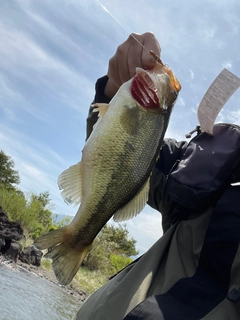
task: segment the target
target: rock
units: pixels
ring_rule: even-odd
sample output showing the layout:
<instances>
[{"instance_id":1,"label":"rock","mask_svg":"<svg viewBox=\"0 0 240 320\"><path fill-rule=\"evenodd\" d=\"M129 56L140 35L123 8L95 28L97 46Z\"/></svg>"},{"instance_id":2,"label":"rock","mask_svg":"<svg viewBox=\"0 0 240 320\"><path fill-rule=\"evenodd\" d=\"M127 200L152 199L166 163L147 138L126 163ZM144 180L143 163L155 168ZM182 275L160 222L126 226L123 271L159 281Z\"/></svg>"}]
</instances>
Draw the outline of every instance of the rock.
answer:
<instances>
[{"instance_id":1,"label":"rock","mask_svg":"<svg viewBox=\"0 0 240 320\"><path fill-rule=\"evenodd\" d=\"M6 258L14 261L15 262L17 261L19 254L22 248L21 244L17 242L24 238L23 230L22 229L19 223L14 222L9 220L7 214L3 211L1 207L0 208L0 254L3 254Z\"/></svg>"},{"instance_id":2,"label":"rock","mask_svg":"<svg viewBox=\"0 0 240 320\"><path fill-rule=\"evenodd\" d=\"M19 223L15 222L9 220L7 214L3 211L1 205L0 208L0 235L5 237L5 239L10 240L14 240L18 241L26 237L24 235L23 233L23 230L20 225Z\"/></svg>"},{"instance_id":3,"label":"rock","mask_svg":"<svg viewBox=\"0 0 240 320\"><path fill-rule=\"evenodd\" d=\"M19 256L19 260L24 263L30 264L36 266L40 266L41 260L41 258L43 254L42 252L33 246L29 246L31 247L27 247L22 251L20 252Z\"/></svg>"},{"instance_id":4,"label":"rock","mask_svg":"<svg viewBox=\"0 0 240 320\"><path fill-rule=\"evenodd\" d=\"M5 241L5 237L4 236L0 234L0 252L1 250L1 249L5 247L6 242Z\"/></svg>"},{"instance_id":5,"label":"rock","mask_svg":"<svg viewBox=\"0 0 240 320\"><path fill-rule=\"evenodd\" d=\"M22 252L22 246L18 241L25 238L23 231L19 223L11 221L8 218L7 213L4 212L0 206L0 254L3 254L5 258L17 262L18 259L24 263L36 266L40 266L41 257L43 255L41 251L36 248L32 246L25 248Z\"/></svg>"},{"instance_id":6,"label":"rock","mask_svg":"<svg viewBox=\"0 0 240 320\"><path fill-rule=\"evenodd\" d=\"M8 248L4 254L4 257L9 260L14 260L12 261L17 262L19 255L22 249L22 245L20 243L13 241L10 242L10 247Z\"/></svg>"}]
</instances>

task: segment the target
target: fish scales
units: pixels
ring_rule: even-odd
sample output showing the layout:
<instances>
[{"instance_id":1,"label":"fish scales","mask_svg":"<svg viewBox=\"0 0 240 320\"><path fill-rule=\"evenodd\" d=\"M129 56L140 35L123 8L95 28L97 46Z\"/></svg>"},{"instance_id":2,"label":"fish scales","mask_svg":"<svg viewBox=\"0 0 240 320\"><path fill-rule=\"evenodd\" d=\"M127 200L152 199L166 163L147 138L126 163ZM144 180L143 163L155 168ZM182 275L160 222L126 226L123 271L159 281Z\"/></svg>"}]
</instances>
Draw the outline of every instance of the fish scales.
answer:
<instances>
[{"instance_id":1,"label":"fish scales","mask_svg":"<svg viewBox=\"0 0 240 320\"><path fill-rule=\"evenodd\" d=\"M112 216L118 221L125 220L131 218L140 212L146 204L148 196L150 175L159 152L168 123L169 117L178 92L175 87L180 88L180 84L175 85L177 80L172 73L167 74L162 67L148 72L141 69L136 70L136 76L122 85L117 93L108 106L104 104L96 104L100 117L83 149L81 162L64 171L59 178L59 186L66 201L77 204L81 203L76 215L69 225L41 237L35 241L35 245L41 249L51 248L46 256L53 260L52 264L56 276L61 284L67 285L72 279L90 248L91 244L98 233Z\"/></svg>"},{"instance_id":2,"label":"fish scales","mask_svg":"<svg viewBox=\"0 0 240 320\"><path fill-rule=\"evenodd\" d=\"M82 160L95 170L85 170L90 175L86 177L86 189L83 187L89 195L87 203L82 203L82 211L86 218L95 216L97 223L93 225L97 234L104 224L112 217L113 213L132 199L146 181L149 176L159 150L159 142L162 135L161 125L162 114L148 116L144 110L139 115L139 126L134 135L129 134L119 122L114 113L114 122L109 114L109 117L105 116L106 128L104 127L105 134L111 134L111 138L106 145L105 139L98 133L97 127L93 133L96 137L92 140L94 143L86 146ZM126 147L126 142L131 144L131 148ZM92 235L89 239L89 245L93 240ZM119 116L121 117L120 107L116 106L119 110ZM101 123L101 131L105 124ZM92 149L96 155L92 157ZM116 147L116 139L118 139L118 144ZM152 159L151 163L148 159ZM98 192L94 192L97 188ZM92 214L88 214L91 210ZM86 229L90 228L89 225Z\"/></svg>"}]
</instances>

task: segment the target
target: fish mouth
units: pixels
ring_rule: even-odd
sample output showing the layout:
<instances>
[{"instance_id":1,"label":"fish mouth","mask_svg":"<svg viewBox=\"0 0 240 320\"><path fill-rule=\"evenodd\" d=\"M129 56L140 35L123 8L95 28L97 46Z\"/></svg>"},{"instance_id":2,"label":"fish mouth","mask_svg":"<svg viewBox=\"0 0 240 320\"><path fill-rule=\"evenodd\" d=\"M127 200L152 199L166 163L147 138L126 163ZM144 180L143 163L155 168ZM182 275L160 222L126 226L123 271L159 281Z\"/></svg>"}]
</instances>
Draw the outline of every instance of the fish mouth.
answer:
<instances>
[{"instance_id":1,"label":"fish mouth","mask_svg":"<svg viewBox=\"0 0 240 320\"><path fill-rule=\"evenodd\" d=\"M182 89L180 84L175 76L172 71L165 66L156 66L151 70L147 71L140 68L136 68L136 74L133 79L131 87L131 93L133 98L145 109L155 111L159 110L166 111L169 107L173 105L178 95L178 92Z\"/></svg>"},{"instance_id":2,"label":"fish mouth","mask_svg":"<svg viewBox=\"0 0 240 320\"><path fill-rule=\"evenodd\" d=\"M155 109L159 108L159 100L156 86L155 86L153 81L149 75L145 70L139 68L136 74L133 79L131 87L131 93L133 97L143 108L148 109Z\"/></svg>"}]
</instances>

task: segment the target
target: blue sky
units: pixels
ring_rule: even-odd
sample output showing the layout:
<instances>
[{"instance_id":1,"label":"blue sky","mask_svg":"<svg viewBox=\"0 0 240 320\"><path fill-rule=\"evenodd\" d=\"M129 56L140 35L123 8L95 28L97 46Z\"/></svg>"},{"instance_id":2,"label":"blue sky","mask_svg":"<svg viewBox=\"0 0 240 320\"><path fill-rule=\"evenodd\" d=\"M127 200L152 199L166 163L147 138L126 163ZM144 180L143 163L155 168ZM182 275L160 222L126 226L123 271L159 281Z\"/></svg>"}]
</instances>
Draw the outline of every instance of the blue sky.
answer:
<instances>
[{"instance_id":1,"label":"blue sky","mask_svg":"<svg viewBox=\"0 0 240 320\"><path fill-rule=\"evenodd\" d=\"M89 107L94 95L94 87L96 79L106 74L109 59L114 53L117 47L128 37L128 33L103 9L96 0L43 0L39 1L29 0L9 0L0 2L0 149L13 158L21 179L20 188L24 191L32 191L37 193L48 190L55 205L55 213L74 215L77 209L66 205L60 195L57 184L57 179L60 173L71 165L77 163L80 159L85 139L85 121ZM187 132L191 131L197 123L197 107L209 86L224 67L240 77L240 0L198 0L194 1L184 0L171 1L147 0L102 0L101 3L131 32L142 33L150 30L156 35L162 47L162 59L175 73L182 85L182 89L172 115L166 136L182 140ZM137 240L137 247L141 254L162 235L160 214L147 206L141 214L127 223L129 234ZM222 110L217 121L240 123L240 90L236 91Z\"/></svg>"}]
</instances>

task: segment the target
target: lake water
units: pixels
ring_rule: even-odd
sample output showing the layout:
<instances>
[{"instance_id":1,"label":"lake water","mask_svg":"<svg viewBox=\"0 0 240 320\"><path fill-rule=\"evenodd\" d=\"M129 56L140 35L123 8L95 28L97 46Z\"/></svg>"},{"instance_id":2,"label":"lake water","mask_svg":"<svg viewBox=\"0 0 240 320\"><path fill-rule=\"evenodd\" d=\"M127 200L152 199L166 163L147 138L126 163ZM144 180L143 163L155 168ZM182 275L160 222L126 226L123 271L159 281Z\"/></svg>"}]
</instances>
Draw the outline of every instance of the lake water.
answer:
<instances>
[{"instance_id":1,"label":"lake water","mask_svg":"<svg viewBox=\"0 0 240 320\"><path fill-rule=\"evenodd\" d=\"M51 320L72 319L80 307L82 302L67 293L57 285L43 279L28 271L22 269L18 270L12 268L4 264L0 264L0 320L31 320L35 319L42 320Z\"/></svg>"}]
</instances>

